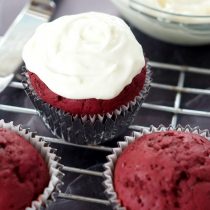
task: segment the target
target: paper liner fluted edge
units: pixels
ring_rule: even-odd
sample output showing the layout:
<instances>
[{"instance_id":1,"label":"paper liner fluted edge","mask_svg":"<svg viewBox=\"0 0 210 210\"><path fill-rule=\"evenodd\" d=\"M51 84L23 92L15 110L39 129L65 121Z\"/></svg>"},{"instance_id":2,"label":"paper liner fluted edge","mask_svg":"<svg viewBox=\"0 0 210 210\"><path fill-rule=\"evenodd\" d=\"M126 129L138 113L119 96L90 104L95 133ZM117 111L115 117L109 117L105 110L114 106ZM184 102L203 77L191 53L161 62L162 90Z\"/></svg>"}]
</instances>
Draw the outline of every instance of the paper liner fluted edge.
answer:
<instances>
[{"instance_id":1,"label":"paper liner fluted edge","mask_svg":"<svg viewBox=\"0 0 210 210\"><path fill-rule=\"evenodd\" d=\"M124 111L126 111L137 103L138 103L146 98L147 95L151 86L151 67L147 62L146 67L146 72L145 81L143 87L140 91L138 96L137 96L131 101L130 101L125 105L123 105L111 112L106 113L102 115L100 114L88 115L84 115L81 117L77 115L73 114L71 115L74 119L79 118L81 118L82 122L86 122L84 121L89 120L92 122L93 122L97 119L101 121L102 122L104 117L106 116L108 118L112 118L113 115L119 115ZM35 94L37 98L38 99L42 100L44 104L48 105L49 107L53 108L58 111L62 111L61 109L53 107L53 106L43 101L36 93L32 87L29 79L27 74L28 70L23 65L22 70L23 76L25 77L22 82L25 88L28 84L30 86L28 87L34 96Z\"/></svg>"},{"instance_id":2,"label":"paper liner fluted edge","mask_svg":"<svg viewBox=\"0 0 210 210\"><path fill-rule=\"evenodd\" d=\"M134 131L131 136L125 136L125 141L122 141L118 142L118 146L117 148L113 148L113 150L112 154L107 156L107 162L103 165L104 169L103 175L104 179L103 184L105 188L105 194L107 197L111 205L114 210L126 210L126 208L121 205L121 203L117 197L117 193L115 192L113 180L114 178L114 170L117 159L126 147L140 137L146 134L155 133L153 132L172 131L180 131L190 133L197 134L205 138L210 141L210 134L209 130L205 129L206 130L201 130L198 126L196 127L192 127L189 125L184 126L186 127L182 127L180 124L175 127L172 126L166 127L164 125L160 125L156 127L152 125L148 128L142 128L138 131Z\"/></svg>"},{"instance_id":3,"label":"paper liner fluted edge","mask_svg":"<svg viewBox=\"0 0 210 210\"><path fill-rule=\"evenodd\" d=\"M140 92L138 96L135 97L133 101L128 102L127 105L123 105L118 109L114 110L113 112L102 115L97 114L93 115L87 115L80 117L77 115L72 115L58 108L56 108L45 102L41 99L39 97L34 90L32 86L28 77L27 71L25 67L23 67L23 84L26 92L36 108L38 112L45 124L52 133L58 137L63 139L68 142L82 144L99 144L104 142L108 139L111 139L116 136L120 134L120 130L122 129L122 124L126 124L124 127L128 126L133 122L134 118L141 106L143 102L148 94L150 88L151 80L151 72L150 67L147 63L146 70L146 75L144 85ZM66 117L70 119L72 124L76 123L80 125L80 132L82 137L79 138L81 142L77 142L69 137L68 139L63 135L62 130L58 127L63 123L58 120L62 117L64 118ZM87 132L90 136L88 140L84 131L86 126L92 129L92 133L96 132L95 137L91 134L91 130ZM93 126L100 126L101 131L104 131L103 136L101 136L94 130ZM45 111L46 113L49 109L52 117L46 117ZM108 132L110 129L110 125L113 125L112 133ZM46 110L41 110L37 108L39 105ZM64 127L66 126L70 131L70 127L67 127L65 122ZM71 131L75 134L76 132ZM61 135L58 134L61 133Z\"/></svg>"},{"instance_id":4,"label":"paper liner fluted edge","mask_svg":"<svg viewBox=\"0 0 210 210\"><path fill-rule=\"evenodd\" d=\"M12 131L20 135L21 136L33 146L43 158L46 163L48 167L50 178L50 180L48 186L44 189L42 194L40 195L39 196L37 200L33 201L30 207L26 207L25 210L38 210L48 207L51 203L55 201L60 191L60 188L63 184L62 179L64 175L61 171L63 166L59 163L60 158L55 154L56 150L56 149L51 148L48 143L45 142L42 138L35 135L35 133L29 131L29 129L23 129L21 125L14 125L13 122L6 123L2 118L0 121L0 128L4 128Z\"/></svg>"}]
</instances>

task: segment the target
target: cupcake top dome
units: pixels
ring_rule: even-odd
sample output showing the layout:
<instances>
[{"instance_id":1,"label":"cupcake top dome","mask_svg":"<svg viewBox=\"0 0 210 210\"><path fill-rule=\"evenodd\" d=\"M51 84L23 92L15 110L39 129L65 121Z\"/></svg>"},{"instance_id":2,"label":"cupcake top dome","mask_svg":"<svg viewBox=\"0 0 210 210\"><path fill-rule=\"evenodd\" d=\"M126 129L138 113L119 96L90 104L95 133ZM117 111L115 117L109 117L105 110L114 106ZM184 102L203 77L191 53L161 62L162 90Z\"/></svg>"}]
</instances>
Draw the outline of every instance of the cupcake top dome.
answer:
<instances>
[{"instance_id":1,"label":"cupcake top dome","mask_svg":"<svg viewBox=\"0 0 210 210\"><path fill-rule=\"evenodd\" d=\"M52 22L43 24L38 28L33 36L26 44L23 51L23 59L28 70L34 73L55 93L66 98L73 99L87 99L92 98L108 100L117 96L127 85L131 83L133 78L138 74L145 65L145 61L141 45L138 43L130 29L124 21L117 17L102 13L92 12L68 16L64 16Z\"/></svg>"},{"instance_id":2,"label":"cupcake top dome","mask_svg":"<svg viewBox=\"0 0 210 210\"><path fill-rule=\"evenodd\" d=\"M141 136L128 146L122 153L117 161L114 174L114 181L115 189L122 204L130 210L135 210L137 209L146 210L150 209L159 210L167 209L174 210L178 209L183 210L208 210L210 205L210 141L203 137L197 134L177 131L165 131L161 132L157 132Z\"/></svg>"},{"instance_id":3,"label":"cupcake top dome","mask_svg":"<svg viewBox=\"0 0 210 210\"><path fill-rule=\"evenodd\" d=\"M38 151L28 142L21 136L14 132L4 128L0 128L0 192L0 210L22 210L31 205L31 202L37 200L38 198L47 186L50 180L50 177L47 164Z\"/></svg>"}]
</instances>

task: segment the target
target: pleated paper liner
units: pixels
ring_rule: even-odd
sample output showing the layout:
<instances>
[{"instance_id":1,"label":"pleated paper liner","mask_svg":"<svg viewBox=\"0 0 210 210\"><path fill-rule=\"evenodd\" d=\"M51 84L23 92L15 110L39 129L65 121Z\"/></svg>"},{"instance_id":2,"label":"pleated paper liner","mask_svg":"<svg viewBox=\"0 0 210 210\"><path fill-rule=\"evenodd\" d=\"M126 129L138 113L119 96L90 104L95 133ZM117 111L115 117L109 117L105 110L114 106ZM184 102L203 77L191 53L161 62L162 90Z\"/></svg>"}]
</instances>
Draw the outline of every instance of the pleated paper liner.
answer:
<instances>
[{"instance_id":1,"label":"pleated paper liner","mask_svg":"<svg viewBox=\"0 0 210 210\"><path fill-rule=\"evenodd\" d=\"M138 96L136 96L134 100L129 102L126 106L122 106L118 109L114 110L112 113L108 113L103 115L92 115L94 116L86 115L81 117L77 115L72 115L60 109L54 107L50 105L45 102L37 95L32 86L26 70L24 70L23 75L24 76L23 83L25 90L45 124L52 133L59 138L61 138L68 142L81 145L88 144L92 144L94 145L102 143L120 135L133 121L142 104L148 93L150 88L151 78L151 73L150 68L151 67L147 66L146 76L144 85Z\"/></svg>"},{"instance_id":2,"label":"pleated paper liner","mask_svg":"<svg viewBox=\"0 0 210 210\"><path fill-rule=\"evenodd\" d=\"M18 134L31 144L32 144L35 149L39 152L45 161L47 165L49 170L50 180L48 186L44 189L42 194L40 195L39 196L37 200L32 201L32 202L31 206L27 207L26 210L38 210L47 208L51 203L55 201L57 196L60 191L60 188L62 184L61 180L63 176L63 175L62 171L61 173L62 165L57 162L61 159L55 155L55 150L52 148L44 141L33 133L28 131L27 129L23 129L20 125L16 125L18 126L13 125L13 122L5 123L4 120L0 120L0 128L4 128L12 131Z\"/></svg>"},{"instance_id":3,"label":"pleated paper liner","mask_svg":"<svg viewBox=\"0 0 210 210\"><path fill-rule=\"evenodd\" d=\"M190 133L197 134L205 138L210 141L210 135L208 130L201 130L197 127L192 128L188 125L187 124L184 128L180 125L174 128L172 126L166 127L162 125L158 127L152 126L151 125L149 129L142 128L139 132L133 132L133 136L127 136L125 137L125 141L119 142L118 143L118 148L114 148L112 154L108 156L107 157L108 162L104 164L104 166L105 170L103 174L104 178L105 179L103 183L105 187L105 193L110 202L113 209L116 210L126 210L126 208L121 205L121 203L118 198L114 188L114 170L116 162L118 158L127 146L143 135L152 133L156 132L169 131L180 131Z\"/></svg>"}]
</instances>

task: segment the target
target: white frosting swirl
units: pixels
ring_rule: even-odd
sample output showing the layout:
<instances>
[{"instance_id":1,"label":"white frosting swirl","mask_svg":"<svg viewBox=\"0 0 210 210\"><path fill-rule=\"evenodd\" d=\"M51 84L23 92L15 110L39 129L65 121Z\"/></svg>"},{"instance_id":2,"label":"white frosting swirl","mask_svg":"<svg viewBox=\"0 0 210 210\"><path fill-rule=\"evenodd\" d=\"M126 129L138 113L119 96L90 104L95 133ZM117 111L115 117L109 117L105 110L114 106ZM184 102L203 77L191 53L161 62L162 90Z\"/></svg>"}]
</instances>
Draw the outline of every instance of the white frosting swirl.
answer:
<instances>
[{"instance_id":1,"label":"white frosting swirl","mask_svg":"<svg viewBox=\"0 0 210 210\"><path fill-rule=\"evenodd\" d=\"M64 97L72 99L86 99L90 98L103 99L111 99L117 96L127 85L131 83L133 78L139 73L145 64L145 60L143 54L141 45L138 43L127 24L120 18L106 14L93 12L69 16L64 16L52 22L43 24L38 28L33 36L26 44L23 51L23 58L27 69L34 73L55 93Z\"/></svg>"}]
</instances>

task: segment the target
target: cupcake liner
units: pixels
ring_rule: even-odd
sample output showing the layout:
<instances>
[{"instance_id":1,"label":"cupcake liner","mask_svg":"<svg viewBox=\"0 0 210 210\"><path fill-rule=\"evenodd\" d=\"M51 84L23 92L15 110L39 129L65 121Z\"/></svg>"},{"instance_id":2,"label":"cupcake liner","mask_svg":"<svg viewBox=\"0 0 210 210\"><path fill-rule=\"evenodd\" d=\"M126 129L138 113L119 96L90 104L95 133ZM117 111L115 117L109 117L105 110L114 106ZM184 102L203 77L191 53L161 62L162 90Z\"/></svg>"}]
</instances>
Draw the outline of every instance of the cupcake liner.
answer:
<instances>
[{"instance_id":1,"label":"cupcake liner","mask_svg":"<svg viewBox=\"0 0 210 210\"><path fill-rule=\"evenodd\" d=\"M111 205L114 210L126 210L126 208L122 206L120 201L117 197L117 193L115 192L113 180L114 178L114 170L116 162L118 158L123 151L129 144L133 142L138 138L146 134L155 133L153 132L172 131L170 130L186 132L195 134L199 134L200 136L204 137L210 141L210 134L208 130L201 130L197 127L191 128L189 124L184 127L180 126L182 125L178 125L174 128L173 126L166 127L162 125L161 124L158 128L152 125L148 129L144 128L140 129L140 131L136 132L137 131L133 132L132 136L127 136L125 137L125 141L119 142L118 143L118 148L114 148L112 154L108 156L107 157L108 162L104 164L104 170L103 174L105 181L104 180L103 184L105 187L105 193L110 202Z\"/></svg>"},{"instance_id":2,"label":"cupcake liner","mask_svg":"<svg viewBox=\"0 0 210 210\"><path fill-rule=\"evenodd\" d=\"M113 112L102 115L97 114L95 115L86 115L81 117L77 115L71 115L71 114L54 107L41 100L34 90L30 82L27 71L25 69L22 76L24 76L23 83L25 91L31 100L45 124L51 131L54 135L67 141L71 143L78 144L99 144L111 139L121 134L133 121L135 116L148 93L150 88L151 76L150 66L147 66L146 76L144 85L138 96L135 97L133 101L129 101L127 105L123 105L118 109L114 110Z\"/></svg>"},{"instance_id":3,"label":"cupcake liner","mask_svg":"<svg viewBox=\"0 0 210 210\"><path fill-rule=\"evenodd\" d=\"M28 131L28 129L23 129L20 125L14 126L13 122L5 123L4 120L0 120L0 128L4 128L12 131L18 134L35 147L35 148L41 155L47 164L48 166L50 176L50 180L48 186L46 187L41 195L39 195L38 199L32 202L31 206L26 208L25 210L39 210L49 206L51 203L55 201L57 196L60 191L60 188L62 184L63 184L61 180L64 175L61 171L62 167L63 166L57 162L61 159L54 154L56 150L50 147L49 146L41 137L37 137L34 133Z\"/></svg>"}]
</instances>

